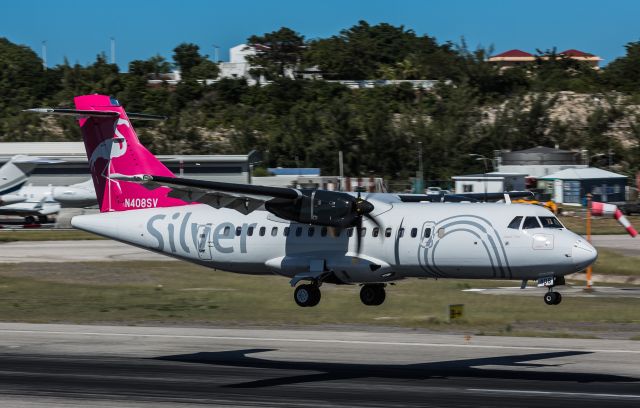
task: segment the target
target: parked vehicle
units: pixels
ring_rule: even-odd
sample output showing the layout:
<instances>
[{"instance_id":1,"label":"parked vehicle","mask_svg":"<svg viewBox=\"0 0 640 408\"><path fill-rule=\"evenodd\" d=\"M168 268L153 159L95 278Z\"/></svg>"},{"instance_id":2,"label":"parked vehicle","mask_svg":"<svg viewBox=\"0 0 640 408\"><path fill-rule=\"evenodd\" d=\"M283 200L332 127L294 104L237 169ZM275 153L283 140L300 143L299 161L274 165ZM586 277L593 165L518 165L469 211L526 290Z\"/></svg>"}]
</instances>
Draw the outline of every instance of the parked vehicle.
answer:
<instances>
[{"instance_id":1,"label":"parked vehicle","mask_svg":"<svg viewBox=\"0 0 640 408\"><path fill-rule=\"evenodd\" d=\"M640 214L640 201L635 201L637 202L630 202L620 205L619 208L625 215Z\"/></svg>"}]
</instances>

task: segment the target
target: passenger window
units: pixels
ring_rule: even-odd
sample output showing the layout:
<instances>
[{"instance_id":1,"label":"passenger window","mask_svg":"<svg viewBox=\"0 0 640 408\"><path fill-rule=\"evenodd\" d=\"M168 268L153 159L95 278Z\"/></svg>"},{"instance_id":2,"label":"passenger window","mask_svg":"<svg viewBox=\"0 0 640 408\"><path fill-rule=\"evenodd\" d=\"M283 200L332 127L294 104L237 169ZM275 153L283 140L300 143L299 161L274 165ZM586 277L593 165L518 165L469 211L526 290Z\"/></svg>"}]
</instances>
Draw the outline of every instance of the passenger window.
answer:
<instances>
[{"instance_id":1,"label":"passenger window","mask_svg":"<svg viewBox=\"0 0 640 408\"><path fill-rule=\"evenodd\" d=\"M443 238L445 235L445 229L443 228L439 228L437 231L438 238Z\"/></svg>"},{"instance_id":2,"label":"passenger window","mask_svg":"<svg viewBox=\"0 0 640 408\"><path fill-rule=\"evenodd\" d=\"M543 228L555 228L560 229L564 228L564 227L556 217L539 217L540 222L541 221Z\"/></svg>"},{"instance_id":3,"label":"passenger window","mask_svg":"<svg viewBox=\"0 0 640 408\"><path fill-rule=\"evenodd\" d=\"M283 236L285 236L285 237L289 235L290 227L285 227L283 230Z\"/></svg>"},{"instance_id":4,"label":"passenger window","mask_svg":"<svg viewBox=\"0 0 640 408\"><path fill-rule=\"evenodd\" d=\"M404 228L400 228L398 232L398 237L401 238L403 237L404 233Z\"/></svg>"},{"instance_id":5,"label":"passenger window","mask_svg":"<svg viewBox=\"0 0 640 408\"><path fill-rule=\"evenodd\" d=\"M541 226L537 218L535 217L526 217L523 224L522 228L525 229L531 229L540 228Z\"/></svg>"},{"instance_id":6,"label":"passenger window","mask_svg":"<svg viewBox=\"0 0 640 408\"><path fill-rule=\"evenodd\" d=\"M252 236L254 231L254 227L253 226L249 226L247 231L247 235L250 236Z\"/></svg>"},{"instance_id":7,"label":"passenger window","mask_svg":"<svg viewBox=\"0 0 640 408\"><path fill-rule=\"evenodd\" d=\"M391 237L392 232L392 228L387 228L385 231L385 237Z\"/></svg>"},{"instance_id":8,"label":"passenger window","mask_svg":"<svg viewBox=\"0 0 640 408\"><path fill-rule=\"evenodd\" d=\"M361 237L365 237L366 235L366 228L362 228L361 233Z\"/></svg>"},{"instance_id":9,"label":"passenger window","mask_svg":"<svg viewBox=\"0 0 640 408\"><path fill-rule=\"evenodd\" d=\"M376 227L372 229L372 236L374 237L378 237L379 233L379 229L380 228Z\"/></svg>"},{"instance_id":10,"label":"passenger window","mask_svg":"<svg viewBox=\"0 0 640 408\"><path fill-rule=\"evenodd\" d=\"M425 228L424 233L424 238L429 238L431 234L431 228Z\"/></svg>"},{"instance_id":11,"label":"passenger window","mask_svg":"<svg viewBox=\"0 0 640 408\"><path fill-rule=\"evenodd\" d=\"M353 228L349 228L347 231L347 235L348 237L352 237L353 235Z\"/></svg>"},{"instance_id":12,"label":"passenger window","mask_svg":"<svg viewBox=\"0 0 640 408\"><path fill-rule=\"evenodd\" d=\"M266 227L262 226L259 230L259 234L260 236L264 236L266 231Z\"/></svg>"},{"instance_id":13,"label":"passenger window","mask_svg":"<svg viewBox=\"0 0 640 408\"><path fill-rule=\"evenodd\" d=\"M412 228L411 231L411 237L414 238L417 236L417 228Z\"/></svg>"},{"instance_id":14,"label":"passenger window","mask_svg":"<svg viewBox=\"0 0 640 408\"><path fill-rule=\"evenodd\" d=\"M272 227L271 233L272 234L270 235L275 237L277 235L278 227Z\"/></svg>"},{"instance_id":15,"label":"passenger window","mask_svg":"<svg viewBox=\"0 0 640 408\"><path fill-rule=\"evenodd\" d=\"M519 229L523 216L517 216L509 223L508 228L513 229Z\"/></svg>"},{"instance_id":16,"label":"passenger window","mask_svg":"<svg viewBox=\"0 0 640 408\"><path fill-rule=\"evenodd\" d=\"M302 235L302 227L297 227L296 230L296 236L299 237Z\"/></svg>"},{"instance_id":17,"label":"passenger window","mask_svg":"<svg viewBox=\"0 0 640 408\"><path fill-rule=\"evenodd\" d=\"M241 226L237 226L239 227L236 227L235 234L236 236L240 236L242 231L242 227Z\"/></svg>"},{"instance_id":18,"label":"passenger window","mask_svg":"<svg viewBox=\"0 0 640 408\"><path fill-rule=\"evenodd\" d=\"M327 235L327 227L322 227L321 230L321 236L324 237Z\"/></svg>"},{"instance_id":19,"label":"passenger window","mask_svg":"<svg viewBox=\"0 0 640 408\"><path fill-rule=\"evenodd\" d=\"M309 227L308 230L308 235L309 237L313 237L313 236L315 232L315 228L313 227Z\"/></svg>"},{"instance_id":20,"label":"passenger window","mask_svg":"<svg viewBox=\"0 0 640 408\"><path fill-rule=\"evenodd\" d=\"M231 227L227 226L224 229L224 233L223 231L224 236L229 236L230 230L231 232Z\"/></svg>"}]
</instances>

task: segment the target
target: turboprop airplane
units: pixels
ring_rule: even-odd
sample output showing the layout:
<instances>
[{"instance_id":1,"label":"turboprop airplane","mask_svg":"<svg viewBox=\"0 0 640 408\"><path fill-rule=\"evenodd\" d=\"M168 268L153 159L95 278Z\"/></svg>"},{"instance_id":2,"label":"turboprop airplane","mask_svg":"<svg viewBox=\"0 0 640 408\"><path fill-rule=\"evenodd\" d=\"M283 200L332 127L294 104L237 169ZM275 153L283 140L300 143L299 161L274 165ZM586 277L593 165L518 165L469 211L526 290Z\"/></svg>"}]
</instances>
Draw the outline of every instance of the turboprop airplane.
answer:
<instances>
[{"instance_id":1,"label":"turboprop airplane","mask_svg":"<svg viewBox=\"0 0 640 408\"><path fill-rule=\"evenodd\" d=\"M177 178L140 143L129 120L154 118L148 115L126 114L116 99L103 95L87 95L75 97L75 109L53 108L30 109L31 112L77 116L82 131L101 213L74 217L71 222L74 227L156 252L209 267L244 274L277 274L290 278L296 304L304 307L318 305L321 284L361 284L360 299L366 305L381 305L386 298L386 284L406 278L520 279L525 287L528 280L537 280L539 286L549 287L543 301L551 305L559 304L562 298L553 288L564 283L564 276L584 269L595 261L598 253L588 242L564 227L552 213L541 207L523 204L498 203L471 203L429 202L422 196L383 193L359 194L331 191L258 186Z\"/></svg>"}]
</instances>

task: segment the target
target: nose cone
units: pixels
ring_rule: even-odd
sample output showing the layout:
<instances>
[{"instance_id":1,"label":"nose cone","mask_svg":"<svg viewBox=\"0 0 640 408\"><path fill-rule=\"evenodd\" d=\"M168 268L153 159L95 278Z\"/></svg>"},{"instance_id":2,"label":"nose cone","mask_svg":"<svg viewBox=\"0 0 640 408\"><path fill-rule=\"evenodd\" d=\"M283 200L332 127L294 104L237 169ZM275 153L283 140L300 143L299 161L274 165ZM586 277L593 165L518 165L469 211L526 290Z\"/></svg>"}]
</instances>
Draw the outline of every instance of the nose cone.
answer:
<instances>
[{"instance_id":1,"label":"nose cone","mask_svg":"<svg viewBox=\"0 0 640 408\"><path fill-rule=\"evenodd\" d=\"M374 205L369 202L365 200L362 200L357 203L357 212L361 214L367 214L371 213L374 209Z\"/></svg>"},{"instance_id":2,"label":"nose cone","mask_svg":"<svg viewBox=\"0 0 640 408\"><path fill-rule=\"evenodd\" d=\"M578 239L574 244L572 248L572 259L577 271L583 270L593 263L594 263L597 258L597 250L589 243L583 239Z\"/></svg>"}]
</instances>

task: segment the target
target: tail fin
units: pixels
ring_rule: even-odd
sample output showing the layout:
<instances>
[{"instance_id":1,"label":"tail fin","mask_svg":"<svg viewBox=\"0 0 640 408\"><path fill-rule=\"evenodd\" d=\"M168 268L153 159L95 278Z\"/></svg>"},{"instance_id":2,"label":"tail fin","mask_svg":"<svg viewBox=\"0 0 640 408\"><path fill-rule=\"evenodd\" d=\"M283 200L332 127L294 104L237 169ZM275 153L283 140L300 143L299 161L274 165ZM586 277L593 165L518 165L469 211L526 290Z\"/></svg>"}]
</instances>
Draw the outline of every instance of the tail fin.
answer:
<instances>
[{"instance_id":1,"label":"tail fin","mask_svg":"<svg viewBox=\"0 0 640 408\"><path fill-rule=\"evenodd\" d=\"M167 196L170 190L166 188L150 190L138 184L125 181L111 179L110 174L121 174L125 175L148 174L175 177L173 173L140 143L127 115L116 99L103 95L81 95L74 98L76 108L80 111L95 111L95 114L87 114L80 117L79 121L97 197L101 212L118 211L154 207L167 207L183 205L188 203Z\"/></svg>"}]
</instances>

